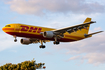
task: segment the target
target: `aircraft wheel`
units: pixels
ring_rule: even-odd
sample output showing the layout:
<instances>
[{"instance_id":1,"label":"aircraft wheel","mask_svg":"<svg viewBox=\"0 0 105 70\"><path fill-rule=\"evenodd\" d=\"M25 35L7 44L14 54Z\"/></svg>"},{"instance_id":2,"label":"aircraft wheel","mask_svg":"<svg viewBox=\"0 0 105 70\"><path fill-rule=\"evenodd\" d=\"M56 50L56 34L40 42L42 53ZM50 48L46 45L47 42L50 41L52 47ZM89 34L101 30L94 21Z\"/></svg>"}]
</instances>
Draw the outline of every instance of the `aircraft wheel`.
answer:
<instances>
[{"instance_id":1,"label":"aircraft wheel","mask_svg":"<svg viewBox=\"0 0 105 70\"><path fill-rule=\"evenodd\" d=\"M14 42L17 42L17 39L15 39Z\"/></svg>"},{"instance_id":2,"label":"aircraft wheel","mask_svg":"<svg viewBox=\"0 0 105 70\"><path fill-rule=\"evenodd\" d=\"M45 45L43 45L42 47L44 50L45 46Z\"/></svg>"},{"instance_id":3,"label":"aircraft wheel","mask_svg":"<svg viewBox=\"0 0 105 70\"><path fill-rule=\"evenodd\" d=\"M58 45L60 42L56 41L52 43L54 43L54 44Z\"/></svg>"},{"instance_id":4,"label":"aircraft wheel","mask_svg":"<svg viewBox=\"0 0 105 70\"><path fill-rule=\"evenodd\" d=\"M56 44L54 41L53 44Z\"/></svg>"},{"instance_id":5,"label":"aircraft wheel","mask_svg":"<svg viewBox=\"0 0 105 70\"><path fill-rule=\"evenodd\" d=\"M40 45L39 48L43 48L44 50L45 46L46 45Z\"/></svg>"},{"instance_id":6,"label":"aircraft wheel","mask_svg":"<svg viewBox=\"0 0 105 70\"><path fill-rule=\"evenodd\" d=\"M42 45L40 45L39 48L42 48Z\"/></svg>"}]
</instances>

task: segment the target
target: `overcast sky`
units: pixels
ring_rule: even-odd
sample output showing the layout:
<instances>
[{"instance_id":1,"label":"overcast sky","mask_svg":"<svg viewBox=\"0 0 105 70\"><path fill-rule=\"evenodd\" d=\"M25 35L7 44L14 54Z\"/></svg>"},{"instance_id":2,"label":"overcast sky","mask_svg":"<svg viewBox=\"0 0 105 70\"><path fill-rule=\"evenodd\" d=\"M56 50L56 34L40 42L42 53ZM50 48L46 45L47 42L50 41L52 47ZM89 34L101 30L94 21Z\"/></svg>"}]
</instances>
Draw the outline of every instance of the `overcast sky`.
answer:
<instances>
[{"instance_id":1,"label":"overcast sky","mask_svg":"<svg viewBox=\"0 0 105 70\"><path fill-rule=\"evenodd\" d=\"M46 64L46 68L47 66L46 70L105 70L105 36L105 32L95 35L93 37L79 41L75 42L66 43L62 43L59 45L53 45L53 42L49 42L45 44L46 46L46 48L44 49L40 49L39 47L40 43L38 44L23 45L20 43L20 39L22 38L18 38L18 42L16 43L14 43L14 38L11 36L7 34L2 31L2 26L3 28L6 24L15 23L19 23L32 25L39 26L55 28L57 29L74 25L82 23L88 17L92 18L92 20L98 22L93 24L92 24L90 28L90 32L89 33L102 30L104 31L105 29L105 1L103 0L58 0L0 0L0 25L1 30L0 31L0 65L2 65L6 63L17 63L28 60L32 60L34 57L37 63L41 62Z\"/></svg>"}]
</instances>

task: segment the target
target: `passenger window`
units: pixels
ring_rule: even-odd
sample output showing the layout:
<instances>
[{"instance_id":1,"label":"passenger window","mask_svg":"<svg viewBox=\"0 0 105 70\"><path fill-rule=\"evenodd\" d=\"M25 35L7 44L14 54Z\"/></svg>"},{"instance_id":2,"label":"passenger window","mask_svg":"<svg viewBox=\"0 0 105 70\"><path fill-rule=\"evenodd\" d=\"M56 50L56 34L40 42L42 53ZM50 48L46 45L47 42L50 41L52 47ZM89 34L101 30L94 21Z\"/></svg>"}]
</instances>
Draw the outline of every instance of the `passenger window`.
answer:
<instances>
[{"instance_id":1,"label":"passenger window","mask_svg":"<svg viewBox=\"0 0 105 70\"><path fill-rule=\"evenodd\" d=\"M10 25L6 25L5 27L12 27Z\"/></svg>"}]
</instances>

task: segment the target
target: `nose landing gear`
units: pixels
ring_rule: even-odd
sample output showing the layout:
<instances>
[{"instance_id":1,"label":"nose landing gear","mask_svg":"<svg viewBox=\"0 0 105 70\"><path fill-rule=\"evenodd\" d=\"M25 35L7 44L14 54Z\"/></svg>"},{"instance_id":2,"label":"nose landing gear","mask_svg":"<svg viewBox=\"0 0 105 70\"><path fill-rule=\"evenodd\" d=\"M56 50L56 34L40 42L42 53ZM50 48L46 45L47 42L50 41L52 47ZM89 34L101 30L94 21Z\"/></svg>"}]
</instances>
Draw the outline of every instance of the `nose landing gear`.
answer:
<instances>
[{"instance_id":1,"label":"nose landing gear","mask_svg":"<svg viewBox=\"0 0 105 70\"><path fill-rule=\"evenodd\" d=\"M17 39L15 39L14 42L17 42Z\"/></svg>"},{"instance_id":2,"label":"nose landing gear","mask_svg":"<svg viewBox=\"0 0 105 70\"><path fill-rule=\"evenodd\" d=\"M15 42L17 42L16 35L12 36L15 38L14 41Z\"/></svg>"}]
</instances>

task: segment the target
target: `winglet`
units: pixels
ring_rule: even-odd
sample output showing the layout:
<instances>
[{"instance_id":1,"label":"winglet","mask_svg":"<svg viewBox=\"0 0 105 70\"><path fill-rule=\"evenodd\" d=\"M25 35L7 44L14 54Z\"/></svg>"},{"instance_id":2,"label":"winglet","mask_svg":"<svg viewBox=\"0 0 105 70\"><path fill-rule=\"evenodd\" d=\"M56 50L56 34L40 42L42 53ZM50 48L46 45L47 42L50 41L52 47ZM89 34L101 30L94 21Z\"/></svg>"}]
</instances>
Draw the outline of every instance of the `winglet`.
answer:
<instances>
[{"instance_id":1,"label":"winglet","mask_svg":"<svg viewBox=\"0 0 105 70\"><path fill-rule=\"evenodd\" d=\"M85 34L84 36L86 37L90 37L95 34L97 34L105 31L100 31L98 32L97 32L89 34Z\"/></svg>"}]
</instances>

